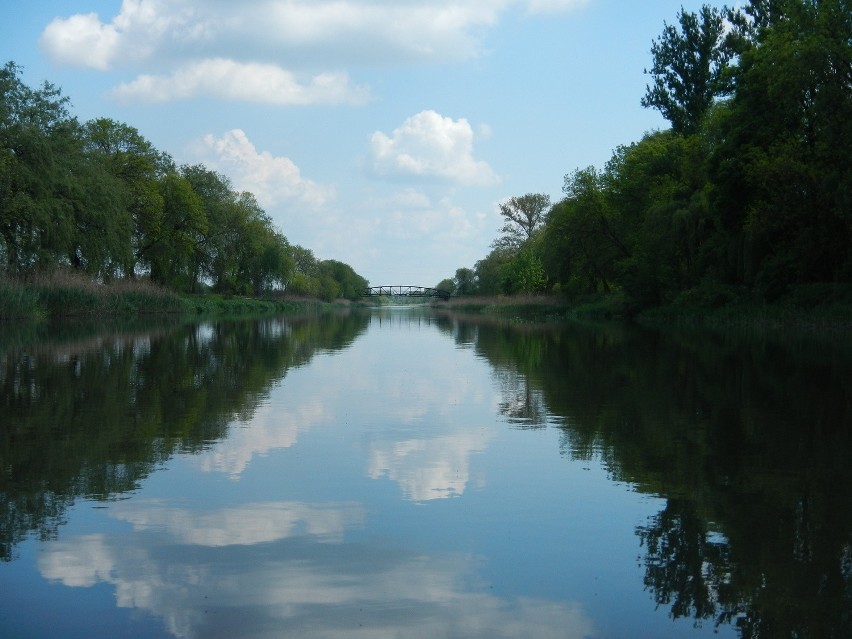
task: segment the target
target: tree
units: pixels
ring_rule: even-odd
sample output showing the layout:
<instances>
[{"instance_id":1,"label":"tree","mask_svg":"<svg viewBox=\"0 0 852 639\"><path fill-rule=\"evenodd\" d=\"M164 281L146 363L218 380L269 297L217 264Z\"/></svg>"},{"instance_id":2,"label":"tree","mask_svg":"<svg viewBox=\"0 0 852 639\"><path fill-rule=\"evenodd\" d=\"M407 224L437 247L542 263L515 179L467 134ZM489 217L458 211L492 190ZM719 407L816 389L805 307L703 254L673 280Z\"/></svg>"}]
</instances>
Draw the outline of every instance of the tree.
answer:
<instances>
[{"instance_id":1,"label":"tree","mask_svg":"<svg viewBox=\"0 0 852 639\"><path fill-rule=\"evenodd\" d=\"M713 161L714 207L721 212L728 243L737 250L728 250L731 282L752 287L763 299L775 299L795 284L852 282L852 160L849 153L852 142L852 15L849 0L791 0L771 2L753 1L744 9L753 19L753 41L740 57L735 95L720 120L716 150Z\"/></svg>"},{"instance_id":2,"label":"tree","mask_svg":"<svg viewBox=\"0 0 852 639\"><path fill-rule=\"evenodd\" d=\"M208 220L208 230L195 258L201 261L201 269L211 285L218 292L233 293L237 292L238 263L239 255L237 249L245 222L245 215L227 178L201 165L181 166L181 172L201 201L204 212Z\"/></svg>"},{"instance_id":3,"label":"tree","mask_svg":"<svg viewBox=\"0 0 852 639\"><path fill-rule=\"evenodd\" d=\"M175 289L193 291L198 282L199 273L195 268L197 264L195 257L201 246L203 237L209 228L200 196L192 188L190 182L176 171L165 175L159 184L163 205L163 213L162 222L147 251L151 257L151 280Z\"/></svg>"},{"instance_id":4,"label":"tree","mask_svg":"<svg viewBox=\"0 0 852 639\"><path fill-rule=\"evenodd\" d=\"M454 280L450 278L446 278L439 282L435 287L438 291L439 290L445 291L451 294L451 295L455 293L455 284Z\"/></svg>"},{"instance_id":5,"label":"tree","mask_svg":"<svg viewBox=\"0 0 852 639\"><path fill-rule=\"evenodd\" d=\"M669 130L647 134L640 142L619 148L607 165L606 184L609 215L607 234L611 239L616 258L615 264L619 283L632 299L641 306L654 305L670 301L682 291L694 287L705 278L716 278L718 269L717 260L708 258L708 243L718 226L710 210L707 193L710 189L707 173L708 151L701 135L683 136Z\"/></svg>"},{"instance_id":6,"label":"tree","mask_svg":"<svg viewBox=\"0 0 852 639\"><path fill-rule=\"evenodd\" d=\"M500 213L505 219L505 223L500 230L501 236L493 243L492 247L511 247L516 249L530 239L543 223L545 214L550 206L550 196L543 194L536 194L530 193L523 196L511 198L500 204Z\"/></svg>"},{"instance_id":7,"label":"tree","mask_svg":"<svg viewBox=\"0 0 852 639\"><path fill-rule=\"evenodd\" d=\"M119 181L115 196L120 199L120 204L115 210L116 215L130 215L132 227L128 237L133 255L132 260L123 266L124 276L133 277L138 269L150 268L150 256L145 253L163 222L163 199L159 187L159 179L174 168L172 160L167 154L160 152L133 127L107 118L99 118L89 121L83 126L84 148L89 156L98 159L109 174Z\"/></svg>"},{"instance_id":8,"label":"tree","mask_svg":"<svg viewBox=\"0 0 852 639\"><path fill-rule=\"evenodd\" d=\"M337 283L339 290L337 295L344 298L352 300L356 299L361 296L363 292L368 286L368 281L359 275L347 264L334 260L325 260L319 263L319 269L322 277L328 275Z\"/></svg>"},{"instance_id":9,"label":"tree","mask_svg":"<svg viewBox=\"0 0 852 639\"><path fill-rule=\"evenodd\" d=\"M609 291L617 276L616 262L627 253L619 234L613 226L613 212L609 204L604 176L592 167L565 176L564 191L567 197L552 209L548 217L541 248L543 263L548 275L566 291L574 289L583 292Z\"/></svg>"},{"instance_id":10,"label":"tree","mask_svg":"<svg viewBox=\"0 0 852 639\"><path fill-rule=\"evenodd\" d=\"M40 89L32 90L19 79L21 68L9 61L0 71L0 255L5 258L6 269L12 272L23 272L40 264L53 263L61 255L66 255L73 226L67 201L63 197L72 176L69 165L80 156L76 153L66 153L73 145L73 130L76 126L67 109L68 101L55 86L45 83Z\"/></svg>"},{"instance_id":11,"label":"tree","mask_svg":"<svg viewBox=\"0 0 852 639\"><path fill-rule=\"evenodd\" d=\"M234 253L236 261L235 286L240 293L260 295L267 291L277 287L283 287L288 280L294 268L294 262L291 256L287 239L275 229L271 219L259 204L252 193L244 192L236 196L234 206L238 216L237 231L234 244L230 250Z\"/></svg>"},{"instance_id":12,"label":"tree","mask_svg":"<svg viewBox=\"0 0 852 639\"><path fill-rule=\"evenodd\" d=\"M527 244L502 269L502 283L504 292L509 294L518 293L524 293L529 294L543 291L547 281L541 259L535 250Z\"/></svg>"},{"instance_id":13,"label":"tree","mask_svg":"<svg viewBox=\"0 0 852 639\"><path fill-rule=\"evenodd\" d=\"M468 268L460 268L456 270L454 281L454 289L456 295L470 295L474 293L475 289L475 274L473 270Z\"/></svg>"},{"instance_id":14,"label":"tree","mask_svg":"<svg viewBox=\"0 0 852 639\"><path fill-rule=\"evenodd\" d=\"M511 261L515 252L514 250L506 247L495 247L486 257L476 262L474 266L474 275L476 283L476 292L481 295L497 295L503 292L503 267Z\"/></svg>"},{"instance_id":15,"label":"tree","mask_svg":"<svg viewBox=\"0 0 852 639\"><path fill-rule=\"evenodd\" d=\"M125 189L121 180L112 173L102 157L81 149L84 138L79 137L76 146L80 152L71 154L76 156L72 175L73 179L69 179L65 198L70 208L72 226L66 250L70 266L99 278L107 280L132 271L134 262L131 241L133 229L133 221L126 206Z\"/></svg>"},{"instance_id":16,"label":"tree","mask_svg":"<svg viewBox=\"0 0 852 639\"><path fill-rule=\"evenodd\" d=\"M732 89L729 67L734 52L728 41L724 16L720 10L704 5L698 14L681 10L677 16L680 28L665 23L662 35L652 45L653 67L644 72L653 76L653 84L646 87L646 93L641 102L642 106L656 108L670 122L674 131L683 134L694 133L716 98L728 94Z\"/></svg>"},{"instance_id":17,"label":"tree","mask_svg":"<svg viewBox=\"0 0 852 639\"><path fill-rule=\"evenodd\" d=\"M299 245L290 245L290 251L294 261L296 272L309 276L314 276L317 274L318 262L312 251Z\"/></svg>"}]
</instances>

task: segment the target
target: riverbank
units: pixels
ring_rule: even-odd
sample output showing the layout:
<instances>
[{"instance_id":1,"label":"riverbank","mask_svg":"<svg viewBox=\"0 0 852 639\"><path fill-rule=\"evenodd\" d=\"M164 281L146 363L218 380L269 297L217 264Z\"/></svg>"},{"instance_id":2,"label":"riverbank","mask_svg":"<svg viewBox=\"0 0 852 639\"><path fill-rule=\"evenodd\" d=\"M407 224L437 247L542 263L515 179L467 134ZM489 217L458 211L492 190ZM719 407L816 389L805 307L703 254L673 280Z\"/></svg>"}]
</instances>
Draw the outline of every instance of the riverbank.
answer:
<instances>
[{"instance_id":1,"label":"riverbank","mask_svg":"<svg viewBox=\"0 0 852 639\"><path fill-rule=\"evenodd\" d=\"M619 292L570 298L551 294L478 297L459 297L433 302L432 307L452 312L489 315L517 322L579 320L626 320L655 325L738 328L762 331L793 328L825 333L852 334L852 285L822 285L798 288L774 304L762 304L731 296L718 296L682 299L675 303L637 312ZM231 317L260 315L313 313L334 309L350 302L330 303L303 297L253 298L212 294L182 295L143 280L122 280L107 284L96 283L87 277L65 271L56 271L21 280L0 277L0 321L29 322L76 320L80 321L158 316L167 317Z\"/></svg>"},{"instance_id":2,"label":"riverbank","mask_svg":"<svg viewBox=\"0 0 852 639\"><path fill-rule=\"evenodd\" d=\"M518 321L601 320L626 320L648 325L663 325L687 327L732 328L755 330L776 330L797 329L826 333L852 334L852 287L811 287L799 289L772 304L758 303L743 299L681 300L673 304L636 311L620 293L613 293L583 296L572 299L551 295L475 297L459 297L433 305L449 311L493 315Z\"/></svg>"},{"instance_id":3,"label":"riverbank","mask_svg":"<svg viewBox=\"0 0 852 639\"><path fill-rule=\"evenodd\" d=\"M107 284L97 283L88 278L71 273L58 271L47 274L42 274L23 280L0 277L0 321L37 322L67 319L79 320L147 316L233 316L296 313L319 310L333 305L313 299L295 298L261 299L210 294L196 295L181 295L144 280L122 280Z\"/></svg>"}]
</instances>

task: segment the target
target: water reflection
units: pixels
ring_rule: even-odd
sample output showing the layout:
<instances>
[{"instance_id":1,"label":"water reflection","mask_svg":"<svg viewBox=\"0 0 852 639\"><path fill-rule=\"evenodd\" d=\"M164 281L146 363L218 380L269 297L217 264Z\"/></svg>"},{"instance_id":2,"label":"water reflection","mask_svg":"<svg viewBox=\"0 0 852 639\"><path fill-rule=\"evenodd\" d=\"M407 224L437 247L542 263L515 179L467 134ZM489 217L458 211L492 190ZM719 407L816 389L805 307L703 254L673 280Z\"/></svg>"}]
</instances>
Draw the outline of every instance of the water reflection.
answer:
<instances>
[{"instance_id":1,"label":"water reflection","mask_svg":"<svg viewBox=\"0 0 852 639\"><path fill-rule=\"evenodd\" d=\"M56 341L17 344L0 355L0 404L1 408L0 449L0 559L10 560L14 545L33 530L43 538L54 537L68 507L80 496L105 499L138 487L140 481L177 452L209 451L211 443L225 439L234 420L251 420L264 402L270 388L292 367L306 363L317 352L345 348L367 327L367 319L358 315L324 317L319 320L293 319L162 327L147 333L128 332L97 336L69 334ZM239 458L220 462L238 468Z\"/></svg>"},{"instance_id":2,"label":"water reflection","mask_svg":"<svg viewBox=\"0 0 852 639\"><path fill-rule=\"evenodd\" d=\"M163 621L169 632L176 637L325 637L343 634L348 637L515 637L580 639L591 635L593 626L578 604L530 598L502 598L491 594L477 582L478 560L470 555L418 555L388 546L354 543L315 547L297 538L270 544L185 546L164 543L154 527L135 534L131 542L107 535L92 535L52 544L39 556L39 568L46 579L77 587L107 583L114 589L117 606L145 610Z\"/></svg>"},{"instance_id":3,"label":"water reflection","mask_svg":"<svg viewBox=\"0 0 852 639\"><path fill-rule=\"evenodd\" d=\"M214 443L207 449L198 454L198 466L206 472L218 472L227 474L231 479L237 480L248 467L252 459L278 449L288 448L296 443L300 434L308 431L320 424L328 422L333 418L325 405L317 400L298 405L289 405L286 411L267 403L258 407L250 419L241 418L233 424L228 437Z\"/></svg>"},{"instance_id":4,"label":"water reflection","mask_svg":"<svg viewBox=\"0 0 852 639\"><path fill-rule=\"evenodd\" d=\"M251 545L271 542L298 536L309 536L322 543L341 542L346 528L363 525L365 518L364 508L358 504L313 504L294 502L245 503L234 507L211 510L190 509L176 506L162 500L142 500L114 504L110 510L111 517L130 523L136 531L155 531L167 534L178 543L212 547L235 545Z\"/></svg>"},{"instance_id":5,"label":"water reflection","mask_svg":"<svg viewBox=\"0 0 852 639\"><path fill-rule=\"evenodd\" d=\"M486 431L475 431L424 439L409 439L401 441L375 441L371 446L368 468L368 475L374 479L386 477L398 483L406 499L419 502L462 495L470 480L470 458L472 454L482 452L486 449L489 437ZM480 486L485 482L480 479Z\"/></svg>"},{"instance_id":6,"label":"water reflection","mask_svg":"<svg viewBox=\"0 0 852 639\"><path fill-rule=\"evenodd\" d=\"M121 608L146 610L176 637L297 636L631 636L641 606L595 609L598 592L632 589L628 567L605 584L592 583L619 549L587 538L614 533L615 506L593 495L602 488L575 468L603 469L635 505L653 505L627 524L631 559L639 553L641 603L687 625L666 627L673 637L698 624L746 637L852 637L852 379L850 345L643 329L619 325L554 327L387 310L375 315L176 326L33 346L16 344L0 358L0 530L4 560L31 532L52 540L37 552L37 570L49 582L77 588L107 585ZM59 535L72 504L81 497L107 501L100 527ZM565 490L592 491L588 501L561 501ZM542 466L552 456L557 466L528 469L521 463L528 454ZM603 623L624 610L625 628L604 628ZM158 477L175 477L184 483L154 490ZM494 575L510 575L501 592L491 590ZM586 568L581 558L597 553L600 568ZM176 457L193 471L175 475ZM605 523L602 529L582 527L597 518Z\"/></svg>"},{"instance_id":7,"label":"water reflection","mask_svg":"<svg viewBox=\"0 0 852 639\"><path fill-rule=\"evenodd\" d=\"M571 459L601 458L613 479L634 484L639 490L667 498L665 509L636 528L644 552L645 583L657 605L667 608L672 617L734 625L743 637L852 637L852 467L848 462L852 448L852 358L848 341L825 343L794 334L772 338L722 333L662 333L617 325L550 330L488 323L478 326L475 348L499 371L508 360L531 390L510 390L503 405L529 405L516 400L540 396L553 420L561 424L563 453ZM529 424L540 422L527 410Z\"/></svg>"}]
</instances>

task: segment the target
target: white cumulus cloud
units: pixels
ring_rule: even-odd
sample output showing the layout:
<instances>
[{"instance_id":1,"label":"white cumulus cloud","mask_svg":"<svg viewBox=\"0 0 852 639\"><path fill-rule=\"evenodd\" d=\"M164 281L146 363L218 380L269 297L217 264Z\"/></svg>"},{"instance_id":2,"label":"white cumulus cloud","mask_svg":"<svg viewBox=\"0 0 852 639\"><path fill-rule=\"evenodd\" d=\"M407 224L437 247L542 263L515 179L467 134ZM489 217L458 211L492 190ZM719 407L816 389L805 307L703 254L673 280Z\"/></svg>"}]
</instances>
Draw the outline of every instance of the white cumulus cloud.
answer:
<instances>
[{"instance_id":1,"label":"white cumulus cloud","mask_svg":"<svg viewBox=\"0 0 852 639\"><path fill-rule=\"evenodd\" d=\"M275 156L267 151L258 151L242 129L234 129L219 137L209 133L196 146L195 152L208 168L229 176L236 188L241 191L248 191L254 194L260 204L265 207L274 207L289 202L295 202L313 208L320 208L334 196L334 188L324 186L302 176L299 167L287 157Z\"/></svg>"},{"instance_id":2,"label":"white cumulus cloud","mask_svg":"<svg viewBox=\"0 0 852 639\"><path fill-rule=\"evenodd\" d=\"M371 98L367 89L351 85L346 73L324 73L313 76L308 82L301 83L293 73L272 64L248 63L239 63L226 59L209 59L187 64L168 76L141 75L131 82L119 85L110 94L121 101L139 101L162 102L204 96L232 100L279 105L347 104L363 104Z\"/></svg>"},{"instance_id":3,"label":"white cumulus cloud","mask_svg":"<svg viewBox=\"0 0 852 639\"><path fill-rule=\"evenodd\" d=\"M96 13L76 14L66 18L56 17L47 25L39 41L42 50L57 62L103 70L119 65L142 61L158 55L168 57L168 52L185 48L190 44L204 39L205 26L213 16L206 16L205 3L194 0L123 0L118 14L109 22L103 22Z\"/></svg>"},{"instance_id":4,"label":"white cumulus cloud","mask_svg":"<svg viewBox=\"0 0 852 639\"><path fill-rule=\"evenodd\" d=\"M582 7L587 4L588 0L526 0L529 13L551 13L574 10Z\"/></svg>"},{"instance_id":5,"label":"white cumulus cloud","mask_svg":"<svg viewBox=\"0 0 852 639\"><path fill-rule=\"evenodd\" d=\"M250 56L266 60L289 59L314 64L319 58L343 63L381 63L418 60L461 60L482 54L481 40L487 29L496 26L505 12L517 4L531 13L564 11L583 5L587 0L424 0L417 2L389 2L385 0L244 0L238 3L209 0L123 0L117 14L106 21L94 12L54 18L43 31L40 42L42 48L53 60L102 70L144 60L167 60L173 64L177 59Z\"/></svg>"},{"instance_id":6,"label":"white cumulus cloud","mask_svg":"<svg viewBox=\"0 0 852 639\"><path fill-rule=\"evenodd\" d=\"M55 18L44 30L40 42L43 50L54 59L61 62L101 69L149 58L174 59L179 56L206 57L226 51L235 58L245 49L254 53L265 51L271 59L309 53L311 58L335 59L339 62L372 62L423 59L458 60L477 55L480 49L481 29L494 25L507 4L504 0L479 0L460 3L450 0L431 0L401 3L378 0L244 0L240 3L205 0L123 0L117 15L105 22L94 12Z\"/></svg>"},{"instance_id":7,"label":"white cumulus cloud","mask_svg":"<svg viewBox=\"0 0 852 639\"><path fill-rule=\"evenodd\" d=\"M397 177L402 176L438 179L469 186L490 186L499 182L499 178L488 164L474 157L474 133L467 119L454 120L427 109L409 118L389 136L379 130L371 136L372 167L375 173L382 176Z\"/></svg>"},{"instance_id":8,"label":"white cumulus cloud","mask_svg":"<svg viewBox=\"0 0 852 639\"><path fill-rule=\"evenodd\" d=\"M114 95L123 99L170 100L199 95L289 105L323 103L361 104L369 98L365 89L350 86L348 78L340 69L383 66L417 62L459 62L484 55L483 39L509 9L518 5L532 14L568 10L584 4L587 0L422 0L415 2L393 2L386 0L244 0L236 3L217 0L123 0L117 14L106 19L93 12L54 18L44 29L38 42L43 52L56 63L101 70L124 69L136 74L135 78L115 88ZM309 81L299 82L295 74L308 74Z\"/></svg>"},{"instance_id":9,"label":"white cumulus cloud","mask_svg":"<svg viewBox=\"0 0 852 639\"><path fill-rule=\"evenodd\" d=\"M52 58L66 64L93 68L99 70L105 70L111 67L114 59L120 50L120 36L114 25L103 24L95 13L75 15L67 19L56 18L47 26L40 39L41 48Z\"/></svg>"}]
</instances>

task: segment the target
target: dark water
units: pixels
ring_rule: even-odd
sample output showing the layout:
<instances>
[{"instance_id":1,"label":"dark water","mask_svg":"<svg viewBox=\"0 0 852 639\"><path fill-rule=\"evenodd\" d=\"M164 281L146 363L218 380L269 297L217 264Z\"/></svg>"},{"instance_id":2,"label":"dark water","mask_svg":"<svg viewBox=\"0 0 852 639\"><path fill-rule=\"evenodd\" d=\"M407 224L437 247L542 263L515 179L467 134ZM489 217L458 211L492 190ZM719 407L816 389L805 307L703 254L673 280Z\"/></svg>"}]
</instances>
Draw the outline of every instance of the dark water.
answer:
<instances>
[{"instance_id":1,"label":"dark water","mask_svg":"<svg viewBox=\"0 0 852 639\"><path fill-rule=\"evenodd\" d=\"M625 326L543 326L432 316L408 309L374 314L124 329L102 334L73 332L17 337L0 328L0 637L526 637L852 637L852 349L848 343L661 332Z\"/></svg>"}]
</instances>

